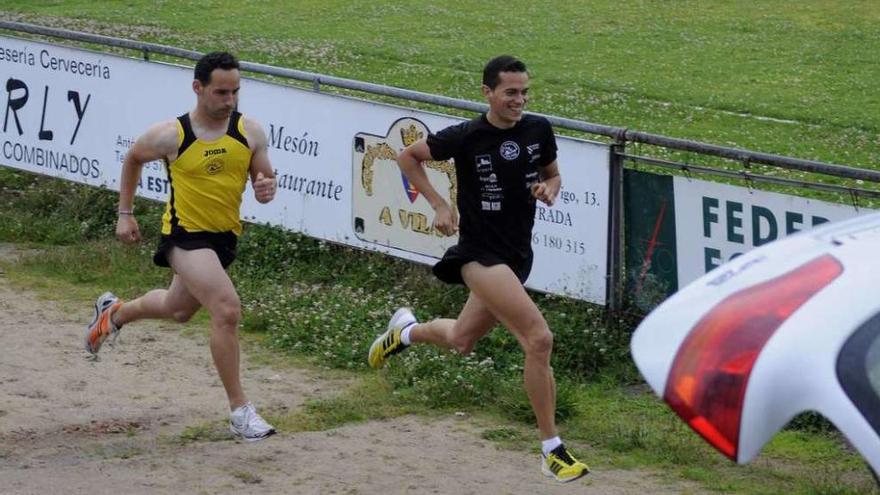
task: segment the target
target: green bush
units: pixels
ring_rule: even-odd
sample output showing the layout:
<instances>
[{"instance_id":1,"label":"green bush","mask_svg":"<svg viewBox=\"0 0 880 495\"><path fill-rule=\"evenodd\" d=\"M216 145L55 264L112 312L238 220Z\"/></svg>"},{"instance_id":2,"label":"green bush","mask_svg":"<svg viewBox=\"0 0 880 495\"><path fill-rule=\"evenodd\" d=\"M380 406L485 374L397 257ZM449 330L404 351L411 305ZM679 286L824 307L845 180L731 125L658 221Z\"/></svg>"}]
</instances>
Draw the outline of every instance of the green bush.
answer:
<instances>
[{"instance_id":1,"label":"green bush","mask_svg":"<svg viewBox=\"0 0 880 495\"><path fill-rule=\"evenodd\" d=\"M468 297L465 287L442 284L431 275L429 267L318 240L265 225L247 225L230 273L239 291L244 308L243 330L262 333L269 345L281 351L309 357L326 367L367 370L366 353L375 336L385 329L389 316L400 306L410 306L422 322L438 317L455 318ZM156 202L137 200L137 216L145 241L134 248L112 242L115 228L117 193L40 176L0 169L0 240L68 245L28 263L39 264L44 273L56 273L79 284L110 285L133 295L147 284L163 283L166 272L156 270L149 261L164 206ZM518 420L533 422L533 416L522 386L523 354L515 337L500 327L481 340L472 355L464 358L450 351L418 346L392 360L387 377L400 397L437 407L482 407L487 404ZM626 321L607 324L603 308L583 302L532 293L555 335L553 362L558 382L558 413L561 419L575 414L568 383L596 376L632 377L627 348L628 330ZM101 270L88 269L100 264Z\"/></svg>"},{"instance_id":2,"label":"green bush","mask_svg":"<svg viewBox=\"0 0 880 495\"><path fill-rule=\"evenodd\" d=\"M117 213L118 193L104 188L97 188L5 168L0 168L0 234L0 240L55 245L68 245L95 240L105 240L114 238ZM161 204L152 201L138 200L137 205L139 224L145 237L155 236L158 231L158 219L161 214Z\"/></svg>"},{"instance_id":3,"label":"green bush","mask_svg":"<svg viewBox=\"0 0 880 495\"><path fill-rule=\"evenodd\" d=\"M444 285L435 280L427 267L373 253L335 245L263 225L247 225L240 247L238 260L233 266L233 274L244 304L244 330L264 332L267 343L277 349L313 358L323 366L350 369L366 369L366 353L375 336L385 330L388 318L398 306L411 306L421 322L437 317L455 317L468 296L464 287ZM414 400L432 407L469 408L491 405L511 418L531 423L535 420L522 385L523 354L515 337L500 327L479 341L472 356L462 357L451 351L417 346L391 360L387 377L401 400ZM559 383L557 394L559 419L576 414L570 381L608 373L623 381L635 378L635 373L628 356L628 333L625 321L607 325L604 309L584 302L532 293L555 335L553 363Z\"/></svg>"},{"instance_id":4,"label":"green bush","mask_svg":"<svg viewBox=\"0 0 880 495\"><path fill-rule=\"evenodd\" d=\"M787 429L820 433L837 432L837 428L827 419L817 412L808 411L795 416L786 426Z\"/></svg>"}]
</instances>

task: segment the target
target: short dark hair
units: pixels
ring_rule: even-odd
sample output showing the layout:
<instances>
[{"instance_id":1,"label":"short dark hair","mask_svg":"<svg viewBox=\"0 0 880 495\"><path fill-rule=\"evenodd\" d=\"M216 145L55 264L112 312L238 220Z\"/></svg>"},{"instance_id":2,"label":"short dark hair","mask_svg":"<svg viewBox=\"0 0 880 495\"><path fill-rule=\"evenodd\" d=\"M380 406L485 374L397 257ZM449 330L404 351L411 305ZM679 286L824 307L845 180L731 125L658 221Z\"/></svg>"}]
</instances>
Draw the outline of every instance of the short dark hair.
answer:
<instances>
[{"instance_id":1,"label":"short dark hair","mask_svg":"<svg viewBox=\"0 0 880 495\"><path fill-rule=\"evenodd\" d=\"M484 67L482 83L492 89L496 87L500 80L499 73L504 72L527 72L526 66L523 62L512 56L508 55L501 55L490 60Z\"/></svg>"},{"instance_id":2,"label":"short dark hair","mask_svg":"<svg viewBox=\"0 0 880 495\"><path fill-rule=\"evenodd\" d=\"M194 78L198 80L204 85L210 84L211 80L211 74L214 69L230 70L239 68L239 62L235 56L228 52L213 52L206 54L198 60L195 66L194 73Z\"/></svg>"}]
</instances>

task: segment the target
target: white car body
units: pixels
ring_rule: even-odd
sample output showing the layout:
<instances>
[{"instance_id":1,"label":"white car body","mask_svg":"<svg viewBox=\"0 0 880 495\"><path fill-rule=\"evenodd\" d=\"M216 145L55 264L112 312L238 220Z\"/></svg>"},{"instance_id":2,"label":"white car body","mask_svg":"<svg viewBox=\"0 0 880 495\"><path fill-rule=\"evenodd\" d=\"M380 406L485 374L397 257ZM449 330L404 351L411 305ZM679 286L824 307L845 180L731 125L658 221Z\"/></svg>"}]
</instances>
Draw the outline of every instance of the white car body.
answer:
<instances>
[{"instance_id":1,"label":"white car body","mask_svg":"<svg viewBox=\"0 0 880 495\"><path fill-rule=\"evenodd\" d=\"M880 472L880 292L880 212L829 224L756 248L706 274L666 300L644 319L632 336L631 349L636 365L653 390L667 401L692 428L728 457L742 464L751 460L778 431L800 412L816 411L830 420L865 458L876 474ZM731 426L737 409L738 427Z\"/></svg>"}]
</instances>

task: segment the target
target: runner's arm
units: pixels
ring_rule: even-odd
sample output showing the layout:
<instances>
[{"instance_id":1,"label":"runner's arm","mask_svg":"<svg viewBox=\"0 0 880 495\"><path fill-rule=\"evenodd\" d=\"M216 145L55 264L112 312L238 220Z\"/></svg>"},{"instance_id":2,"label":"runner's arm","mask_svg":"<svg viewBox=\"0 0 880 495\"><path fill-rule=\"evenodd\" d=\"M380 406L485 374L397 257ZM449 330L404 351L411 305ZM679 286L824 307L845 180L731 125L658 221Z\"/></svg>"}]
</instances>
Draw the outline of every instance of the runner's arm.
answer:
<instances>
[{"instance_id":1,"label":"runner's arm","mask_svg":"<svg viewBox=\"0 0 880 495\"><path fill-rule=\"evenodd\" d=\"M535 183L532 187L532 193L535 198L543 202L549 206L553 205L561 187L561 177L559 173L557 161L555 160L546 166L538 169L542 181Z\"/></svg>"},{"instance_id":2,"label":"runner's arm","mask_svg":"<svg viewBox=\"0 0 880 495\"><path fill-rule=\"evenodd\" d=\"M154 125L138 138L126 154L122 168L120 188L119 211L131 211L133 207L133 201L143 165L148 162L176 155L177 141L178 137L176 121L172 120Z\"/></svg>"},{"instance_id":3,"label":"runner's arm","mask_svg":"<svg viewBox=\"0 0 880 495\"><path fill-rule=\"evenodd\" d=\"M430 150L425 139L420 139L403 150L397 157L398 165L411 184L423 195L435 211L435 216L433 223L435 228L447 236L455 234L458 228L458 219L456 213L446 201L434 188L431 184L421 162L433 160Z\"/></svg>"},{"instance_id":4,"label":"runner's arm","mask_svg":"<svg viewBox=\"0 0 880 495\"><path fill-rule=\"evenodd\" d=\"M273 199L277 188L275 173L272 167L268 154L268 142L266 134L263 128L255 121L245 118L244 125L252 151L251 161L249 171L254 190L255 199L261 203L267 203Z\"/></svg>"},{"instance_id":5,"label":"runner's arm","mask_svg":"<svg viewBox=\"0 0 880 495\"><path fill-rule=\"evenodd\" d=\"M120 191L116 235L122 242L134 242L140 239L140 232L133 213L133 204L138 182L139 182L143 165L148 162L160 159L169 159L176 156L178 141L177 123L174 119L154 125L138 138L126 154L122 167L120 182Z\"/></svg>"}]
</instances>

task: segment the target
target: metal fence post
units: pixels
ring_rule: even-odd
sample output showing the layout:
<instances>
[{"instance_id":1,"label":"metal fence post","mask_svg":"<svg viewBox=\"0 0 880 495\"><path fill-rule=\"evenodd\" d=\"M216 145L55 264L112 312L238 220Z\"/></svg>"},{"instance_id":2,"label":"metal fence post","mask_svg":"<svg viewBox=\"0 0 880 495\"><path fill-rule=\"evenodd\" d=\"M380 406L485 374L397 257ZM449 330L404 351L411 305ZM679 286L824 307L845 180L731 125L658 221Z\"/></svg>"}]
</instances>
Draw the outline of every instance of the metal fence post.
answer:
<instances>
[{"instance_id":1,"label":"metal fence post","mask_svg":"<svg viewBox=\"0 0 880 495\"><path fill-rule=\"evenodd\" d=\"M607 264L606 307L609 315L618 314L622 307L622 270L621 265L623 245L623 211L624 207L623 198L623 155L625 151L625 129L623 129L612 144L609 151L609 211Z\"/></svg>"}]
</instances>

